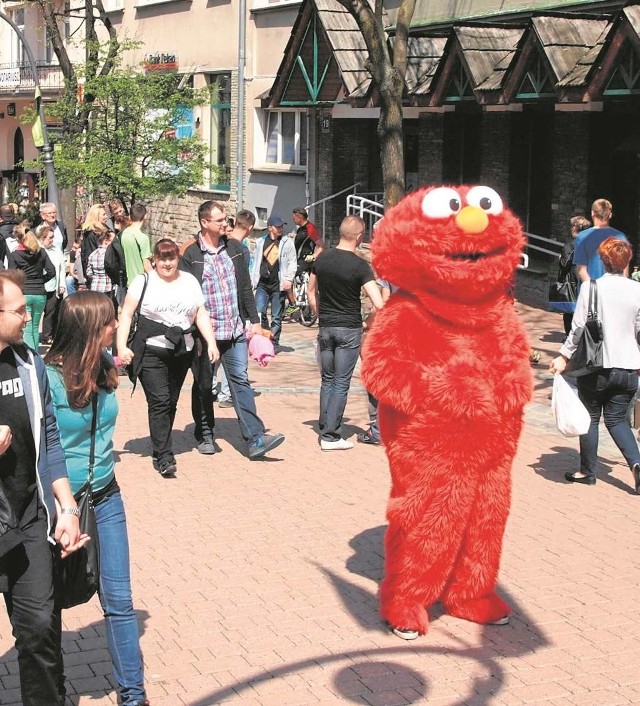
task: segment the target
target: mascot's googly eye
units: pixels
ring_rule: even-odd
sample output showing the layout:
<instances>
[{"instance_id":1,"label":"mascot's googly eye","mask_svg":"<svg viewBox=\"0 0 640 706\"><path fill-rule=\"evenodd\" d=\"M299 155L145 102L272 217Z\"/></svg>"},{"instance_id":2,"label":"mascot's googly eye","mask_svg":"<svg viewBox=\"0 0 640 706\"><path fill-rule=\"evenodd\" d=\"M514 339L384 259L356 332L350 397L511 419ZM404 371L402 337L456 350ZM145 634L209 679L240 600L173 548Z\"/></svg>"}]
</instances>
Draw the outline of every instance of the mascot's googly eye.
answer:
<instances>
[{"instance_id":1,"label":"mascot's googly eye","mask_svg":"<svg viewBox=\"0 0 640 706\"><path fill-rule=\"evenodd\" d=\"M441 187L433 190L426 194L422 202L422 211L425 216L436 219L442 219L450 217L457 214L462 209L462 200L458 192L453 189L445 187Z\"/></svg>"},{"instance_id":2,"label":"mascot's googly eye","mask_svg":"<svg viewBox=\"0 0 640 706\"><path fill-rule=\"evenodd\" d=\"M477 186L470 189L467 195L467 204L478 207L487 213L493 215L499 215L503 210L503 203L498 193L489 187L483 186Z\"/></svg>"}]
</instances>

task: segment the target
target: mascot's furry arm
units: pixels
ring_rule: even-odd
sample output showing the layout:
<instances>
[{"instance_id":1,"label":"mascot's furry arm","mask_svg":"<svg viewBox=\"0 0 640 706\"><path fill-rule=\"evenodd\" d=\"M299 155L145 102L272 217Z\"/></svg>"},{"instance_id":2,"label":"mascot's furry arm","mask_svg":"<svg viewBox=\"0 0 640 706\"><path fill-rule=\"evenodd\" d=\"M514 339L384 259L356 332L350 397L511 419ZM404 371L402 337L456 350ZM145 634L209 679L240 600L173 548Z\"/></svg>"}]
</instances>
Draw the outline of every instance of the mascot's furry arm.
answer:
<instances>
[{"instance_id":1,"label":"mascot's furry arm","mask_svg":"<svg viewBox=\"0 0 640 706\"><path fill-rule=\"evenodd\" d=\"M472 348L460 343L458 336L427 312L417 299L403 292L397 292L378 315L365 344L362 373L368 389L378 400L405 415L413 415L419 411L430 416L463 420L498 414L499 404L492 376L488 377L485 363ZM519 377L516 370L508 378L514 380ZM397 351L393 357L389 356L389 350ZM527 370L525 380L531 376Z\"/></svg>"}]
</instances>

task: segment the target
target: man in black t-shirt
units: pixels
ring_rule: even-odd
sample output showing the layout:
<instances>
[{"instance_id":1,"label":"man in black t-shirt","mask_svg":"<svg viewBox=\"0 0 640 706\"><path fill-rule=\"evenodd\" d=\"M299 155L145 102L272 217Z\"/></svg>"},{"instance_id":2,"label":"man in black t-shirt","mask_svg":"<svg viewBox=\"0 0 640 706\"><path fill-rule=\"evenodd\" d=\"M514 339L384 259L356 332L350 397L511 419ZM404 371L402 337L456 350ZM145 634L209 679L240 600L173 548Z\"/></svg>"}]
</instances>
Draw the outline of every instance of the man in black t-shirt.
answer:
<instances>
[{"instance_id":1,"label":"man in black t-shirt","mask_svg":"<svg viewBox=\"0 0 640 706\"><path fill-rule=\"evenodd\" d=\"M347 216L342 222L340 228L340 240L336 248L324 251L313 264L308 290L309 301L313 313L319 315L319 330L318 341L322 374L319 426L322 451L350 449L353 443L341 438L339 430L346 405L351 378L359 355L362 333L362 322L360 293L362 287L370 299L374 310L379 310L383 303L370 265L356 255L355 251L365 231L364 220L355 216Z\"/></svg>"},{"instance_id":2,"label":"man in black t-shirt","mask_svg":"<svg viewBox=\"0 0 640 706\"><path fill-rule=\"evenodd\" d=\"M61 611L54 605L53 580L55 543L59 543L63 556L81 547L89 538L80 535L76 502L71 492L51 401L44 363L40 357L24 346L22 332L27 320L26 302L21 289L23 275L16 270L0 271L0 591L4 593L17 647L22 702L23 706L62 706L65 701L64 679L61 646Z\"/></svg>"}]
</instances>

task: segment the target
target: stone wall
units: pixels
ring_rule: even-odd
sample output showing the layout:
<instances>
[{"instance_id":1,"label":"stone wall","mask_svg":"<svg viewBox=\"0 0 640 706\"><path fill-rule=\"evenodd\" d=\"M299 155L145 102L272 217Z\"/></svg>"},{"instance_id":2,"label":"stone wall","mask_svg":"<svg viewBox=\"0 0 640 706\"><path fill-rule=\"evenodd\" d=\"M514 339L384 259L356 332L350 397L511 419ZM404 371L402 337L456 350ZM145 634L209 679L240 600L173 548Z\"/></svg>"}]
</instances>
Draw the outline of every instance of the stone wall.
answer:
<instances>
[{"instance_id":1,"label":"stone wall","mask_svg":"<svg viewBox=\"0 0 640 706\"><path fill-rule=\"evenodd\" d=\"M421 113L419 119L419 150L420 154L419 165L419 186L424 186L430 184L441 184L443 179L443 143L444 113Z\"/></svg>"},{"instance_id":2,"label":"stone wall","mask_svg":"<svg viewBox=\"0 0 640 706\"><path fill-rule=\"evenodd\" d=\"M190 238L200 229L197 219L197 209L202 202L208 200L220 201L231 214L235 209L235 202L231 202L229 193L215 192L207 190L190 190L184 197L167 197L149 202L146 225L153 242L163 237L170 237L181 243Z\"/></svg>"}]
</instances>

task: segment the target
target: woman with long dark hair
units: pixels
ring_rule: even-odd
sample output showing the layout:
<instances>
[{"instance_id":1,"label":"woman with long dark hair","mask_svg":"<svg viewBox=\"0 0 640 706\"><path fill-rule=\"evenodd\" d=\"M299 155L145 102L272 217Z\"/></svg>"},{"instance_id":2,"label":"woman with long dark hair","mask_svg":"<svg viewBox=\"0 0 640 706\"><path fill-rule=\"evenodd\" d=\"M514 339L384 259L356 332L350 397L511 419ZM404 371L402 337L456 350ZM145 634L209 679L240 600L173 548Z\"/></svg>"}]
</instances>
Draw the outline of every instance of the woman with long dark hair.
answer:
<instances>
[{"instance_id":1,"label":"woman with long dark hair","mask_svg":"<svg viewBox=\"0 0 640 706\"><path fill-rule=\"evenodd\" d=\"M72 490L76 492L87 482L94 403L96 412L94 447L95 462L92 482L93 500L96 516L100 564L99 596L107 627L107 639L122 706L148 706L144 687L142 658L139 643L139 633L132 601L128 538L124 505L114 471L113 438L118 409L115 391L118 385L118 373L112 358L104 350L111 344L117 326L112 301L101 292L81 291L64 300L60 309L59 320L52 345L45 358L52 396Z\"/></svg>"},{"instance_id":2,"label":"woman with long dark hair","mask_svg":"<svg viewBox=\"0 0 640 706\"><path fill-rule=\"evenodd\" d=\"M130 284L121 313L117 339L118 356L126 365L133 364L133 376L139 376L147 401L150 432L153 450L153 465L163 477L173 477L176 472L176 463L172 448L171 434L181 388L194 355L194 332L196 328L207 345L209 359L212 364L220 357L201 287L194 275L178 270L179 246L172 240L166 238L158 241L153 250L155 270L138 276ZM127 342L133 317L139 309L139 315L135 338L129 349Z\"/></svg>"},{"instance_id":3,"label":"woman with long dark hair","mask_svg":"<svg viewBox=\"0 0 640 706\"><path fill-rule=\"evenodd\" d=\"M35 234L23 226L16 226L13 231L18 243L16 250L7 254L8 269L19 269L25 272L25 281L23 291L25 295L28 317L24 332L24 342L37 353L39 345L39 327L46 303L46 294L45 283L56 276L56 271L46 252L41 246Z\"/></svg>"}]
</instances>

